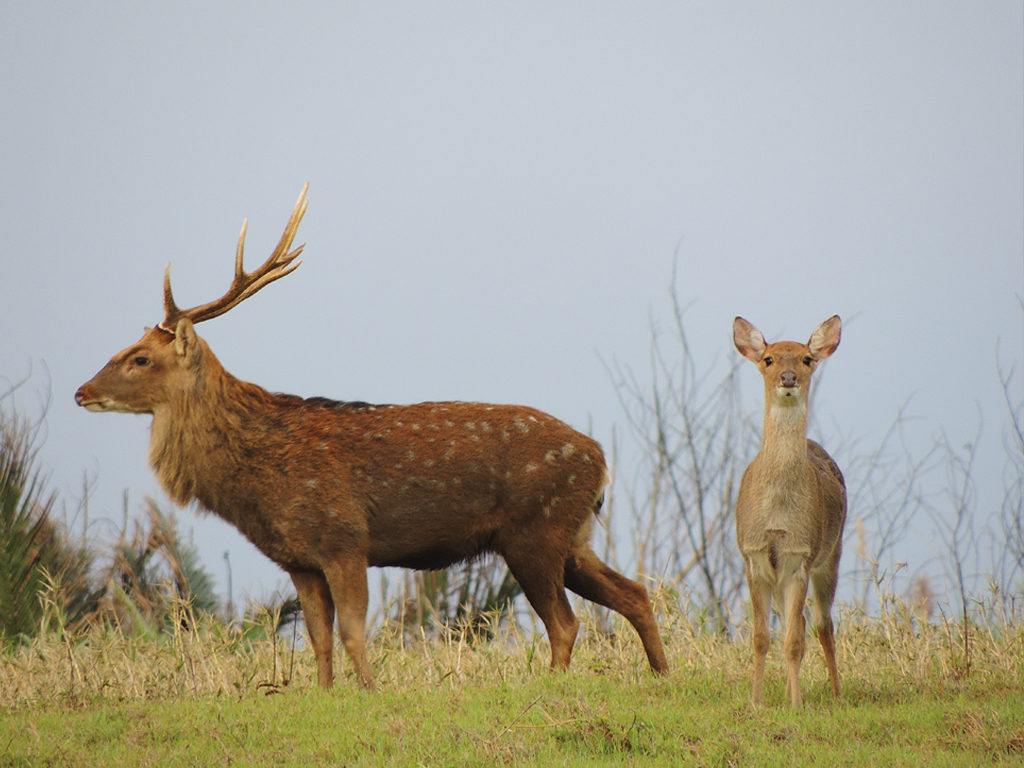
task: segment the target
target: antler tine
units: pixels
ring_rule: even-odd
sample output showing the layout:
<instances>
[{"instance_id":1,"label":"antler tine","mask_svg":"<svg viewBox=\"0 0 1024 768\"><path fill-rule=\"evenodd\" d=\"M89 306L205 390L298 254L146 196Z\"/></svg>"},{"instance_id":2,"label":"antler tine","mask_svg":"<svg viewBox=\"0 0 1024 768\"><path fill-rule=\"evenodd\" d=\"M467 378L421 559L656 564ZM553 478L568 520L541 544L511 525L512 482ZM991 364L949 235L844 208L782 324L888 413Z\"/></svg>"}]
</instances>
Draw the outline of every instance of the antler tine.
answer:
<instances>
[{"instance_id":1,"label":"antler tine","mask_svg":"<svg viewBox=\"0 0 1024 768\"><path fill-rule=\"evenodd\" d=\"M165 269L163 290L164 294L165 319L157 327L163 330L174 333L174 326L182 314L174 302L170 281L170 263L168 263Z\"/></svg>"},{"instance_id":2,"label":"antler tine","mask_svg":"<svg viewBox=\"0 0 1024 768\"><path fill-rule=\"evenodd\" d=\"M243 269L244 247L248 220L243 221L236 250L234 276L227 292L221 298L187 310L181 310L174 303L170 285L170 265L165 273L164 290L165 320L158 325L161 329L173 333L178 320L185 317L196 323L214 318L228 311L270 283L294 271L302 262L296 258L303 252L304 244L299 245L293 250L289 250L308 205L307 195L309 186L309 181L304 186L278 244L266 261L249 274Z\"/></svg>"}]
</instances>

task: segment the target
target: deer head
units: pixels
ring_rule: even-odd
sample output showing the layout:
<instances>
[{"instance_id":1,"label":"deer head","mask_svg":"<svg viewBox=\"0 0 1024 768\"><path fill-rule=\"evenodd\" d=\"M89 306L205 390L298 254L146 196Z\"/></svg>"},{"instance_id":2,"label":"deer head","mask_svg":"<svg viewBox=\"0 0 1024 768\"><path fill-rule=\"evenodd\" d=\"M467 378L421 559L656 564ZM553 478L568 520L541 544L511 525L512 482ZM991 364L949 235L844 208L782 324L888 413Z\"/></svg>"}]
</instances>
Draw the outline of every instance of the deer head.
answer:
<instances>
[{"instance_id":1,"label":"deer head","mask_svg":"<svg viewBox=\"0 0 1024 768\"><path fill-rule=\"evenodd\" d=\"M778 342L768 345L759 330L742 317L736 317L733 326L734 343L740 353L758 366L764 380L766 408L798 406L805 410L811 375L819 363L833 354L840 342L841 322L838 315L833 315L817 327L806 344L788 341Z\"/></svg>"},{"instance_id":2,"label":"deer head","mask_svg":"<svg viewBox=\"0 0 1024 768\"><path fill-rule=\"evenodd\" d=\"M308 181L303 189L277 246L264 263L251 273L244 270L243 262L247 220L243 222L236 249L235 274L227 292L219 299L184 310L175 305L170 282L170 265L166 268L164 280L164 298L165 318L154 328L148 329L139 341L115 355L91 380L78 389L75 402L91 411L111 411L133 413L153 413L172 398L187 394L196 381L196 369L205 362L218 365L205 342L195 333L194 324L219 316L251 296L265 286L295 270L302 263L298 258L305 245L292 249L292 243L307 206Z\"/></svg>"}]
</instances>

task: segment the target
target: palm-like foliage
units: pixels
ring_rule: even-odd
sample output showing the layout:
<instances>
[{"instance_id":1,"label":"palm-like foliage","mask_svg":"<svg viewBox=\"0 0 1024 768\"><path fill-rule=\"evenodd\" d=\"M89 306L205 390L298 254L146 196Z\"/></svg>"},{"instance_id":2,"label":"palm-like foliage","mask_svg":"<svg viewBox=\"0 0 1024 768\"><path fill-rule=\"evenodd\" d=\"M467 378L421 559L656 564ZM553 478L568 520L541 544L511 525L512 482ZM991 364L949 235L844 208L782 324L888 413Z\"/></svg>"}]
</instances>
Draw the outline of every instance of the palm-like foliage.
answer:
<instances>
[{"instance_id":1,"label":"palm-like foliage","mask_svg":"<svg viewBox=\"0 0 1024 768\"><path fill-rule=\"evenodd\" d=\"M189 622L191 616L199 614L218 614L219 604L212 577L201 564L195 547L181 539L174 516L163 512L152 499L147 499L147 515L144 523L136 522L130 537L126 528L115 545L111 564L105 578L108 589L108 615L119 625L135 633L152 634L175 622Z\"/></svg>"},{"instance_id":2,"label":"palm-like foliage","mask_svg":"<svg viewBox=\"0 0 1024 768\"><path fill-rule=\"evenodd\" d=\"M88 549L73 544L62 527L52 519L56 495L47 489L45 479L37 467L36 429L24 419L0 409L0 639L12 640L32 636L47 628L54 617L45 611L41 597L47 591L53 606L60 611L62 624L66 627L80 624L97 605L99 596L90 579L92 556Z\"/></svg>"}]
</instances>

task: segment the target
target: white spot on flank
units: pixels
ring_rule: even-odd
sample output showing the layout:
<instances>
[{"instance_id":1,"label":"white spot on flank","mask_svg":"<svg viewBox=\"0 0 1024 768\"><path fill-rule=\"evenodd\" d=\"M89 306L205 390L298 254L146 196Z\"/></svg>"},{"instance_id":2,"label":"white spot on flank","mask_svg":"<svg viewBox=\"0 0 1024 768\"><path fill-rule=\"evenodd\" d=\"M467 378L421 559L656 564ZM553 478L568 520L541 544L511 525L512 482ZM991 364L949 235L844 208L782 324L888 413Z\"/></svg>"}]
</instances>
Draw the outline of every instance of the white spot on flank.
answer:
<instances>
[{"instance_id":1,"label":"white spot on flank","mask_svg":"<svg viewBox=\"0 0 1024 768\"><path fill-rule=\"evenodd\" d=\"M536 472L539 468L537 464L533 462L528 462L525 467L525 473L531 473Z\"/></svg>"},{"instance_id":2,"label":"white spot on flank","mask_svg":"<svg viewBox=\"0 0 1024 768\"><path fill-rule=\"evenodd\" d=\"M310 479L306 481L306 487L310 489L317 489L319 485L318 481L315 479Z\"/></svg>"},{"instance_id":3,"label":"white spot on flank","mask_svg":"<svg viewBox=\"0 0 1024 768\"><path fill-rule=\"evenodd\" d=\"M559 451L553 450L549 450L545 456L545 461L550 464L554 464L558 458L562 458L569 459L576 451L575 446L571 443L565 443Z\"/></svg>"}]
</instances>

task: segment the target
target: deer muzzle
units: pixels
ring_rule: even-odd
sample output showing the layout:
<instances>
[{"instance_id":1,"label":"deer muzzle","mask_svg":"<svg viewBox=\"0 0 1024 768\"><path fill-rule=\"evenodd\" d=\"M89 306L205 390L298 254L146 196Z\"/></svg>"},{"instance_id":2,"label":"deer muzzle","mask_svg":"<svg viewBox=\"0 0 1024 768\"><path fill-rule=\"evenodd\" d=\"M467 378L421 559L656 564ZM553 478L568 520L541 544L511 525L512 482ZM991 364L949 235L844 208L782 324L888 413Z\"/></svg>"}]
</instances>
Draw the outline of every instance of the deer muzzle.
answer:
<instances>
[{"instance_id":1,"label":"deer muzzle","mask_svg":"<svg viewBox=\"0 0 1024 768\"><path fill-rule=\"evenodd\" d=\"M90 410L100 410L102 409L98 402L91 398L89 396L84 386L78 389L75 394L75 401L77 405L84 407Z\"/></svg>"}]
</instances>

